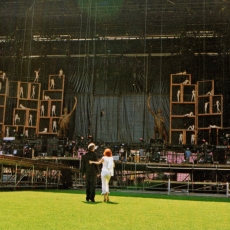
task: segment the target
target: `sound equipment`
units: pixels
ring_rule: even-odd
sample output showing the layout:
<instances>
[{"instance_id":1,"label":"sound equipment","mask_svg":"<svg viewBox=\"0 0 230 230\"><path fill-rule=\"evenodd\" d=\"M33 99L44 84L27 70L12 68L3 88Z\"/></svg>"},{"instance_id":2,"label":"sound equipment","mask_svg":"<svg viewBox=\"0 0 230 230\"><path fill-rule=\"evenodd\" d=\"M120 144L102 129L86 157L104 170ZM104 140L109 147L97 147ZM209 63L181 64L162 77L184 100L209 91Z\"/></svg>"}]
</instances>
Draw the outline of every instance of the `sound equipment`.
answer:
<instances>
[{"instance_id":1,"label":"sound equipment","mask_svg":"<svg viewBox=\"0 0 230 230\"><path fill-rule=\"evenodd\" d=\"M228 149L228 146L222 145L221 146L217 145L216 148L217 149Z\"/></svg>"},{"instance_id":2,"label":"sound equipment","mask_svg":"<svg viewBox=\"0 0 230 230\"><path fill-rule=\"evenodd\" d=\"M226 162L227 158L226 160L227 150L224 148L216 148L213 153L213 160L214 162L218 162L220 164L224 164L228 163Z\"/></svg>"},{"instance_id":3,"label":"sound equipment","mask_svg":"<svg viewBox=\"0 0 230 230\"><path fill-rule=\"evenodd\" d=\"M209 143L212 145L217 145L218 143L217 135L218 137L217 132L217 128L211 128L211 130L209 138Z\"/></svg>"},{"instance_id":4,"label":"sound equipment","mask_svg":"<svg viewBox=\"0 0 230 230\"><path fill-rule=\"evenodd\" d=\"M58 139L52 138L54 139L47 139L47 156L53 156L54 154L57 155L58 147Z\"/></svg>"},{"instance_id":5,"label":"sound equipment","mask_svg":"<svg viewBox=\"0 0 230 230\"><path fill-rule=\"evenodd\" d=\"M3 140L6 141L11 141L15 140L15 137L3 137Z\"/></svg>"}]
</instances>

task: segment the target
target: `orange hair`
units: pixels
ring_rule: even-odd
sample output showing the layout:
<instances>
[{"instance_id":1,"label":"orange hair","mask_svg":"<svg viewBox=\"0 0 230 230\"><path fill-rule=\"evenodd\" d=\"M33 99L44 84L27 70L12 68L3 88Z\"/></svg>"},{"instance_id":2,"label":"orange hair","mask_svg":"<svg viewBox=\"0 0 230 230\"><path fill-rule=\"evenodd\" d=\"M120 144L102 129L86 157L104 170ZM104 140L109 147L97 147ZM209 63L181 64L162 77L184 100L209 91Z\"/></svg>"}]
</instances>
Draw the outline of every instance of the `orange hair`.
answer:
<instances>
[{"instance_id":1,"label":"orange hair","mask_svg":"<svg viewBox=\"0 0 230 230\"><path fill-rule=\"evenodd\" d=\"M111 149L107 148L106 150L105 148L103 155L108 157L112 157L112 153Z\"/></svg>"}]
</instances>

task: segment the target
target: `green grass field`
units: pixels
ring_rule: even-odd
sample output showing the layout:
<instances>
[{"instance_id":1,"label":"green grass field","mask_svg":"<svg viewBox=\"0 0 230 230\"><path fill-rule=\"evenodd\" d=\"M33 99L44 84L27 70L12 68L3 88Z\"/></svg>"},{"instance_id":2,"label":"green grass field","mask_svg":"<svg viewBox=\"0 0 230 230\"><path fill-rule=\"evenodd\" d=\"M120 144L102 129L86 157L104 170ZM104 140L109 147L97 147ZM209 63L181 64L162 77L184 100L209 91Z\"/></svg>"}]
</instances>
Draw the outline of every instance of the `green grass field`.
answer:
<instances>
[{"instance_id":1,"label":"green grass field","mask_svg":"<svg viewBox=\"0 0 230 230\"><path fill-rule=\"evenodd\" d=\"M160 229L166 230L173 229L180 229L184 230L188 229L195 230L207 229L224 230L230 229L230 209L229 198L219 197L209 197L169 195L149 194L137 193L125 191L112 191L110 197L111 202L108 203L102 202L103 197L97 192L95 203L89 203L85 202L85 192L82 190L53 190L51 191L4 191L0 192L1 197L0 216L0 229L5 230L63 230L67 229L69 230L76 229L85 230L89 229L98 230L113 230L122 229L132 230L141 229L145 230Z\"/></svg>"}]
</instances>

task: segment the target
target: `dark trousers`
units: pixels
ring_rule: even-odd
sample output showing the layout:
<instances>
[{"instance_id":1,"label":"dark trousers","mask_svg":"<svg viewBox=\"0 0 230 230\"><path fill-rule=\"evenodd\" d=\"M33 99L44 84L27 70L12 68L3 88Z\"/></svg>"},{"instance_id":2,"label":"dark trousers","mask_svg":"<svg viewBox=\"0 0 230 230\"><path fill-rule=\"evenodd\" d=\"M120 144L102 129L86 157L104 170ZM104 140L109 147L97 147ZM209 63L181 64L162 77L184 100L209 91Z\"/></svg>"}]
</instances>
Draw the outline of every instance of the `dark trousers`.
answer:
<instances>
[{"instance_id":1,"label":"dark trousers","mask_svg":"<svg viewBox=\"0 0 230 230\"><path fill-rule=\"evenodd\" d=\"M97 175L95 174L86 174L86 199L94 200L95 196L95 192L97 179Z\"/></svg>"}]
</instances>

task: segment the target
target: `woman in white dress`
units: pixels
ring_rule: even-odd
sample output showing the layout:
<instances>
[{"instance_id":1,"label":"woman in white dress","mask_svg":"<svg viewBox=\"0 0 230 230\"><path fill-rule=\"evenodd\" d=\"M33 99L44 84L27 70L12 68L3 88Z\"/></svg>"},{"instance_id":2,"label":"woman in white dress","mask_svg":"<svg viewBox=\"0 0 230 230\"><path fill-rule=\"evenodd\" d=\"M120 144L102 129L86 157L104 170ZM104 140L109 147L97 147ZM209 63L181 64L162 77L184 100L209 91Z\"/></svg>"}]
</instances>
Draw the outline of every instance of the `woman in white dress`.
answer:
<instances>
[{"instance_id":1,"label":"woman in white dress","mask_svg":"<svg viewBox=\"0 0 230 230\"><path fill-rule=\"evenodd\" d=\"M108 148L104 150L103 156L101 160L97 161L89 161L90 164L94 163L95 164L102 164L101 176L102 186L102 195L104 195L104 202L109 202L109 184L111 176L115 175L114 174L114 169L115 165L114 163L111 149Z\"/></svg>"}]
</instances>

